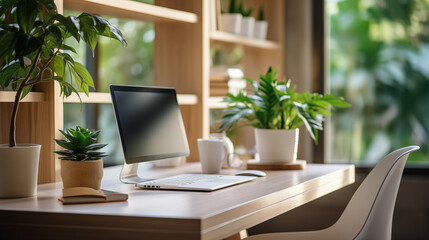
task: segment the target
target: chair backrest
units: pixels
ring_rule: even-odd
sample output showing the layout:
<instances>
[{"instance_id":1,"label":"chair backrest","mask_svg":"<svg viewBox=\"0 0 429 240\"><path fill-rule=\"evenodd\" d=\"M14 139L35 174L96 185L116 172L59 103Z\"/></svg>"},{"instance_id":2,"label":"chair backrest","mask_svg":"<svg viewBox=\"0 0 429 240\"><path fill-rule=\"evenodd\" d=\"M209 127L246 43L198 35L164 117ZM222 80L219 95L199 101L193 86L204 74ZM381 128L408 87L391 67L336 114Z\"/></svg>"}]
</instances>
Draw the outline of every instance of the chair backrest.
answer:
<instances>
[{"instance_id":1,"label":"chair backrest","mask_svg":"<svg viewBox=\"0 0 429 240\"><path fill-rule=\"evenodd\" d=\"M405 164L410 153L419 149L419 146L411 146L399 149L389 154L372 170L359 187L353 196L339 219L329 230L335 233L338 239L375 239L379 240L386 239L391 239L391 231L394 207L399 186Z\"/></svg>"}]
</instances>

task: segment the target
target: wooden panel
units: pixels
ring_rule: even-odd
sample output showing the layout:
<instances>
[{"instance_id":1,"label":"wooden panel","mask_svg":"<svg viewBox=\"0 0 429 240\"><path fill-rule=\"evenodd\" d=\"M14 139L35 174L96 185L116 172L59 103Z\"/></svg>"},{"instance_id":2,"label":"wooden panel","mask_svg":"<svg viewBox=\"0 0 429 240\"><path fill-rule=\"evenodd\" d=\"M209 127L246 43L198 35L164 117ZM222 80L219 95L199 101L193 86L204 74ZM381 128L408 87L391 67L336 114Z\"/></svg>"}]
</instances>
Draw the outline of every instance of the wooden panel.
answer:
<instances>
[{"instance_id":1,"label":"wooden panel","mask_svg":"<svg viewBox=\"0 0 429 240\"><path fill-rule=\"evenodd\" d=\"M181 1L157 0L156 4L162 6L190 12L197 14L200 21L196 24L178 24L156 23L155 26L154 59L154 73L155 85L164 86L175 87L179 93L187 93L196 95L198 98L198 105L181 107L183 117L190 147L191 154L187 161L198 161L197 138L208 137L209 127L209 113L206 100L209 96L208 87L209 49L208 26L208 1L204 0L200 1L195 1L191 0Z\"/></svg>"},{"instance_id":2,"label":"wooden panel","mask_svg":"<svg viewBox=\"0 0 429 240\"><path fill-rule=\"evenodd\" d=\"M143 21L158 22L175 22L196 23L198 19L197 15L192 13L161 7L129 0L64 0L64 9L75 10L81 12L86 12L98 15L106 15L121 18Z\"/></svg>"},{"instance_id":3,"label":"wooden panel","mask_svg":"<svg viewBox=\"0 0 429 240\"><path fill-rule=\"evenodd\" d=\"M268 175L250 182L212 192L173 191L163 190L148 190L136 189L133 185L121 184L118 179L120 166L105 169L102 188L130 194L127 202L95 204L64 205L56 199L61 195L62 183L39 185L37 197L13 200L0 200L0 227L0 232L13 233L11 229L21 228L20 232L27 234L38 234L33 236L43 236L48 233L55 234L56 238L66 237L77 232L85 232L80 239L102 238L123 235L122 239L136 237L139 232L151 239L177 239L221 239L274 217L354 182L354 165L325 165L309 164L305 171L266 171ZM183 173L201 173L201 166L197 162L176 168L140 169L140 175L150 178L158 178ZM232 174L241 170L235 169L223 169L221 174ZM37 230L33 225L34 224L46 231Z\"/></svg>"},{"instance_id":4,"label":"wooden panel","mask_svg":"<svg viewBox=\"0 0 429 240\"><path fill-rule=\"evenodd\" d=\"M45 101L45 94L42 92L30 92L25 98L20 101L23 102L41 102ZM14 102L15 98L16 92L12 91L0 91L0 102Z\"/></svg>"}]
</instances>

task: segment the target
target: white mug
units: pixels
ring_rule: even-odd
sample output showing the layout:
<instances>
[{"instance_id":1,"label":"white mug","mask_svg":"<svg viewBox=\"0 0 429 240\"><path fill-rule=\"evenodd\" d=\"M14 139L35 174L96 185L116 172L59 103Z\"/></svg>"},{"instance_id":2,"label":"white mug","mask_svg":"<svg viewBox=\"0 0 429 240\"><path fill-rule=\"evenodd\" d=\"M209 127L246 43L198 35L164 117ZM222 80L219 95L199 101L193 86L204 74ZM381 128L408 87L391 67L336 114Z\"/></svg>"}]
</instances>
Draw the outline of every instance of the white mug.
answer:
<instances>
[{"instance_id":1,"label":"white mug","mask_svg":"<svg viewBox=\"0 0 429 240\"><path fill-rule=\"evenodd\" d=\"M220 172L221 166L226 159L228 155L228 151L222 139L198 139L198 147L200 160L202 168L202 172L206 174L216 174Z\"/></svg>"}]
</instances>

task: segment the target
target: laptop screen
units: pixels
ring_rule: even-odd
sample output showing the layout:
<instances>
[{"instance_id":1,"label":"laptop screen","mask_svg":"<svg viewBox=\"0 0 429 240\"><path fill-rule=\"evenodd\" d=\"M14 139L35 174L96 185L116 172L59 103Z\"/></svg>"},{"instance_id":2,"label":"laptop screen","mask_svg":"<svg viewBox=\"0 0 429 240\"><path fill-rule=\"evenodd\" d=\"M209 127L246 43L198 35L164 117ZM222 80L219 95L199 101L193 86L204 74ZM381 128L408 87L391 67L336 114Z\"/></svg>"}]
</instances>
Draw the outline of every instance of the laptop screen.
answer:
<instances>
[{"instance_id":1,"label":"laptop screen","mask_svg":"<svg viewBox=\"0 0 429 240\"><path fill-rule=\"evenodd\" d=\"M181 113L178 104L175 89L169 88L130 86L111 85L110 88L116 120L126 163L128 164L168 158L189 155L189 149Z\"/></svg>"}]
</instances>

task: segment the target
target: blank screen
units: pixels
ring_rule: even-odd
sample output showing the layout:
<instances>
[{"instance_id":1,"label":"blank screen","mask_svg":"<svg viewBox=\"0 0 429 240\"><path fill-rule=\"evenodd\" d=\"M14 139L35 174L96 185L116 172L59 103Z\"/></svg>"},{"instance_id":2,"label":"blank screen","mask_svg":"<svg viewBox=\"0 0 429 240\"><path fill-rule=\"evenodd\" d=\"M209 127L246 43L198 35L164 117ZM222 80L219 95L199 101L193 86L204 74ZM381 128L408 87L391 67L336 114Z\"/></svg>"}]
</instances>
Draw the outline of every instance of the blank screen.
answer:
<instances>
[{"instance_id":1,"label":"blank screen","mask_svg":"<svg viewBox=\"0 0 429 240\"><path fill-rule=\"evenodd\" d=\"M111 91L117 124L125 157L126 163L134 163L180 156L185 156L189 155L189 149L180 109L177 102L175 89L165 88L137 87L111 85Z\"/></svg>"}]
</instances>

